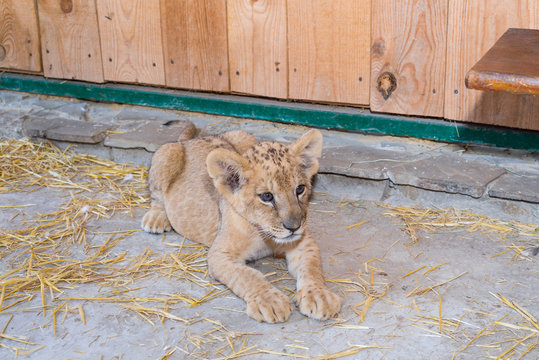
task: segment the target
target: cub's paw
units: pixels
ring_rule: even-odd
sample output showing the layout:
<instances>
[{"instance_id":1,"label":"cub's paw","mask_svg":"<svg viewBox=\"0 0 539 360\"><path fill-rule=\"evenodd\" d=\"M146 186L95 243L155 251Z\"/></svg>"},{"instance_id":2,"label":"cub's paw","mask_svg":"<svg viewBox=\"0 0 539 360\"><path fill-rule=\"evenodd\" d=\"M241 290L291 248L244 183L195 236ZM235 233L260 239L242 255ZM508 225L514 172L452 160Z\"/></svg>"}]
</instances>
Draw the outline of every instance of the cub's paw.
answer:
<instances>
[{"instance_id":1,"label":"cub's paw","mask_svg":"<svg viewBox=\"0 0 539 360\"><path fill-rule=\"evenodd\" d=\"M291 314L292 308L288 297L278 290L272 287L269 291L265 289L261 292L246 301L247 305L247 314L252 318L260 322L274 323L287 321Z\"/></svg>"},{"instance_id":2,"label":"cub's paw","mask_svg":"<svg viewBox=\"0 0 539 360\"><path fill-rule=\"evenodd\" d=\"M154 209L150 209L144 216L141 223L142 228L147 232L154 233L162 233L166 231L171 231L171 225L167 217L165 212L162 210Z\"/></svg>"},{"instance_id":3,"label":"cub's paw","mask_svg":"<svg viewBox=\"0 0 539 360\"><path fill-rule=\"evenodd\" d=\"M305 315L320 320L326 320L336 316L341 309L342 301L341 297L332 292L324 286L312 286L308 287L305 287L297 291L296 298L296 304L299 308L300 312Z\"/></svg>"}]
</instances>

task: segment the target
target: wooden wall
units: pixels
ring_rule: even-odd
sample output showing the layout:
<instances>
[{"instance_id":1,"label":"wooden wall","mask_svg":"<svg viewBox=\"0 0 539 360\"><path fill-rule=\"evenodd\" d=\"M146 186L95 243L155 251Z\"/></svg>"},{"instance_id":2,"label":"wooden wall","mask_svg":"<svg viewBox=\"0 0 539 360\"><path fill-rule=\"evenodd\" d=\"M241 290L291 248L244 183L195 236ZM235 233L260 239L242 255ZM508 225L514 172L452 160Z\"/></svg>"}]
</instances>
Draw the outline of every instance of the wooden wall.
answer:
<instances>
[{"instance_id":1,"label":"wooden wall","mask_svg":"<svg viewBox=\"0 0 539 360\"><path fill-rule=\"evenodd\" d=\"M226 0L161 0L161 19L163 39L166 85L169 87L224 92L229 91L228 49L227 40Z\"/></svg>"},{"instance_id":2,"label":"wooden wall","mask_svg":"<svg viewBox=\"0 0 539 360\"><path fill-rule=\"evenodd\" d=\"M57 0L37 0L44 71L46 77L81 80L93 82L104 82L101 51L96 8L94 1L81 0L65 1L59 3Z\"/></svg>"},{"instance_id":3,"label":"wooden wall","mask_svg":"<svg viewBox=\"0 0 539 360\"><path fill-rule=\"evenodd\" d=\"M0 68L12 69L35 72L41 72L41 57L39 39L37 26L36 9L34 0L0 0Z\"/></svg>"},{"instance_id":4,"label":"wooden wall","mask_svg":"<svg viewBox=\"0 0 539 360\"><path fill-rule=\"evenodd\" d=\"M448 0L373 0L372 50L373 49L371 70L372 74L370 105L374 111L424 116L441 117L444 113L444 88L446 60L446 47ZM392 75L394 88L390 95L384 86L387 81L384 77Z\"/></svg>"},{"instance_id":5,"label":"wooden wall","mask_svg":"<svg viewBox=\"0 0 539 360\"><path fill-rule=\"evenodd\" d=\"M369 105L370 55L371 0L331 0L288 0L289 58L289 90L290 98L315 101L344 103Z\"/></svg>"},{"instance_id":6,"label":"wooden wall","mask_svg":"<svg viewBox=\"0 0 539 360\"><path fill-rule=\"evenodd\" d=\"M287 98L287 69L287 43L286 0L228 0L228 31L230 78L231 91L241 93L280 98Z\"/></svg>"},{"instance_id":7,"label":"wooden wall","mask_svg":"<svg viewBox=\"0 0 539 360\"><path fill-rule=\"evenodd\" d=\"M0 69L39 73L47 77L80 80L99 83L108 81L145 84L175 88L253 95L274 98L370 107L372 111L421 116L539 130L539 97L490 93L466 89L463 82L466 72L509 27L539 28L539 2L535 0L0 0Z\"/></svg>"},{"instance_id":8,"label":"wooden wall","mask_svg":"<svg viewBox=\"0 0 539 360\"><path fill-rule=\"evenodd\" d=\"M103 69L105 80L120 82L125 82L158 85L165 85L165 78L163 56L163 48L160 9L159 0L97 0L99 32L100 33L103 62ZM93 0L84 0L91 3Z\"/></svg>"}]
</instances>

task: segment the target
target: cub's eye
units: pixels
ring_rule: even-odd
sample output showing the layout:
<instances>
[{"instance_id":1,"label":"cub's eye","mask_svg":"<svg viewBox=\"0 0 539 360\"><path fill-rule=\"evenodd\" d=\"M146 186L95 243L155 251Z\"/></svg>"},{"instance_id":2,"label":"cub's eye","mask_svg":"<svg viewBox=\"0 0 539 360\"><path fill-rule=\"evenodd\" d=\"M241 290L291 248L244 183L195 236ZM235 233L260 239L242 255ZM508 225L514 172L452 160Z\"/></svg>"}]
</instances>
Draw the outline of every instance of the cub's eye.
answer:
<instances>
[{"instance_id":1,"label":"cub's eye","mask_svg":"<svg viewBox=\"0 0 539 360\"><path fill-rule=\"evenodd\" d=\"M305 185L299 185L298 187L297 185L296 191L296 195L298 195L298 196L304 193L305 189Z\"/></svg>"},{"instance_id":2,"label":"cub's eye","mask_svg":"<svg viewBox=\"0 0 539 360\"><path fill-rule=\"evenodd\" d=\"M265 192L267 193L259 194L260 199L265 202L269 202L273 201L274 198L272 193L269 192Z\"/></svg>"}]
</instances>

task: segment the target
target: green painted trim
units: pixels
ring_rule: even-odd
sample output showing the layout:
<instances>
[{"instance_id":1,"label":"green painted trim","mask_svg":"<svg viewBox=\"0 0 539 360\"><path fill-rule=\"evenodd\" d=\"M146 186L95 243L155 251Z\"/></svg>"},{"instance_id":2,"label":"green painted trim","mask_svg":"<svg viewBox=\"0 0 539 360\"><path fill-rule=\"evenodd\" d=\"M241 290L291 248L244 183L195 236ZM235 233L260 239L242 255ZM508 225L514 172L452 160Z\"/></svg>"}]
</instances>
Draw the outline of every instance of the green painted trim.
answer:
<instances>
[{"instance_id":1,"label":"green painted trim","mask_svg":"<svg viewBox=\"0 0 539 360\"><path fill-rule=\"evenodd\" d=\"M372 113L359 109L341 107L303 104L238 96L197 93L167 89L119 84L93 84L74 81L50 80L40 76L4 73L0 75L0 89L59 96L66 96L89 100L112 102L179 110L191 111L230 116L251 118L326 128L330 128L384 135L404 136L448 142L482 144L535 151L539 150L539 132L525 131L495 127L456 123L440 120L423 119Z\"/></svg>"}]
</instances>

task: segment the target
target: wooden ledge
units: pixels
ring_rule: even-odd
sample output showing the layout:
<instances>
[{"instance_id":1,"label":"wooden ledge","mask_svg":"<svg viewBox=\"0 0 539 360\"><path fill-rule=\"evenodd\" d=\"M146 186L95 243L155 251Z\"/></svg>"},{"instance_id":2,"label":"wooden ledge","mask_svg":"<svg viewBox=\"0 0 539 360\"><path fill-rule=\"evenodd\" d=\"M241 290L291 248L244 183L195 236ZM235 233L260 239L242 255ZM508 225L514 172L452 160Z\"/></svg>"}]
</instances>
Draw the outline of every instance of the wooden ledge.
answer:
<instances>
[{"instance_id":1,"label":"wooden ledge","mask_svg":"<svg viewBox=\"0 0 539 360\"><path fill-rule=\"evenodd\" d=\"M507 30L504 34L495 44L473 67L466 75L466 87L473 89L499 92L502 91L517 94L530 94L535 95L539 94L539 30L523 29L516 29L512 28Z\"/></svg>"}]
</instances>

